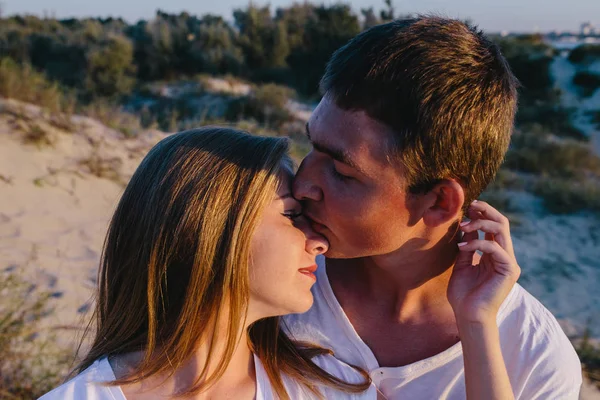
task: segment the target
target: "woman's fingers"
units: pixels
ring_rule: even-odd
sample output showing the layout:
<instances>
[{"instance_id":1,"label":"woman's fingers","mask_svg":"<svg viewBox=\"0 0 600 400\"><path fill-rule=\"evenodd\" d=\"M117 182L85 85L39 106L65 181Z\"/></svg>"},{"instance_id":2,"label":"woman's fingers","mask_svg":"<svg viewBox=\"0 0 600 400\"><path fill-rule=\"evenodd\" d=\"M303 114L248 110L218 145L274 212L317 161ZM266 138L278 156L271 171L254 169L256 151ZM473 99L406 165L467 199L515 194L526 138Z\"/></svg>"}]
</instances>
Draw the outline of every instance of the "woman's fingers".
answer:
<instances>
[{"instance_id":1,"label":"woman's fingers","mask_svg":"<svg viewBox=\"0 0 600 400\"><path fill-rule=\"evenodd\" d=\"M486 202L482 201L475 201L469 206L469 210L473 212L480 212L483 218L491 220L500 223L504 225L509 226L508 218Z\"/></svg>"},{"instance_id":2,"label":"woman's fingers","mask_svg":"<svg viewBox=\"0 0 600 400\"><path fill-rule=\"evenodd\" d=\"M477 219L461 223L461 230L466 233L469 232L475 232L480 230L486 233L486 240L494 240L498 242L502 248L504 248L507 252L511 252L510 241L507 240L507 236L510 237L510 232L506 232L506 227L499 223L494 221L482 219Z\"/></svg>"},{"instance_id":3,"label":"woman's fingers","mask_svg":"<svg viewBox=\"0 0 600 400\"><path fill-rule=\"evenodd\" d=\"M459 243L459 250L462 252L468 252L470 253L478 250L485 254L490 255L494 261L494 267L496 272L513 278L516 282L520 274L520 268L513 257L511 257L496 241L480 240L470 240L472 241Z\"/></svg>"},{"instance_id":4,"label":"woman's fingers","mask_svg":"<svg viewBox=\"0 0 600 400\"><path fill-rule=\"evenodd\" d=\"M468 232L480 230L485 232L486 240L492 240L496 241L510 254L514 257L514 250L510 233L509 219L485 201L475 201L469 206L468 215L471 219L470 223L464 222L460 225L463 232Z\"/></svg>"}]
</instances>

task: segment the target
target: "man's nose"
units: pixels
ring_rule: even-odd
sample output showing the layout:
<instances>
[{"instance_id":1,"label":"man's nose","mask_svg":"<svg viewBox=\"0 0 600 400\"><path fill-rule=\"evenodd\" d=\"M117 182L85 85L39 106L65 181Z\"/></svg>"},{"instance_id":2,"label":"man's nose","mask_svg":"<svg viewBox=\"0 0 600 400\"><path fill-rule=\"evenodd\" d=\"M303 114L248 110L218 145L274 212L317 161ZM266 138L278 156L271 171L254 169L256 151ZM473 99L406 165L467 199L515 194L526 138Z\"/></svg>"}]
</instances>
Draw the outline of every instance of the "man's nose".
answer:
<instances>
[{"instance_id":1,"label":"man's nose","mask_svg":"<svg viewBox=\"0 0 600 400\"><path fill-rule=\"evenodd\" d=\"M323 194L321 189L317 183L318 175L320 171L316 168L312 151L305 158L302 162L294 179L292 190L293 192L293 196L298 200L309 200L318 201L322 200Z\"/></svg>"}]
</instances>

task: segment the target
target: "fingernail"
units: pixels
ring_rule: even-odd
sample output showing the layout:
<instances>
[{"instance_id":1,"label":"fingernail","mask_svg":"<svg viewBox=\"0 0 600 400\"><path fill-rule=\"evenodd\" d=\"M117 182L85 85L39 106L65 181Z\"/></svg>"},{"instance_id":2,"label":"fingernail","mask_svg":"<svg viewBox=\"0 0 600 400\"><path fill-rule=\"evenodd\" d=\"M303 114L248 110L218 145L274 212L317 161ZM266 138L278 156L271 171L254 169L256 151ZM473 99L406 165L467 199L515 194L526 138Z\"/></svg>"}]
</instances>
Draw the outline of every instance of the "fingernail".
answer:
<instances>
[{"instance_id":1,"label":"fingernail","mask_svg":"<svg viewBox=\"0 0 600 400\"><path fill-rule=\"evenodd\" d=\"M474 200L471 204L474 204L478 202L478 200Z\"/></svg>"},{"instance_id":2,"label":"fingernail","mask_svg":"<svg viewBox=\"0 0 600 400\"><path fill-rule=\"evenodd\" d=\"M468 244L468 242L459 242L458 245L460 247L462 247Z\"/></svg>"},{"instance_id":3,"label":"fingernail","mask_svg":"<svg viewBox=\"0 0 600 400\"><path fill-rule=\"evenodd\" d=\"M471 221L464 221L460 223L460 227L463 227L469 224Z\"/></svg>"}]
</instances>

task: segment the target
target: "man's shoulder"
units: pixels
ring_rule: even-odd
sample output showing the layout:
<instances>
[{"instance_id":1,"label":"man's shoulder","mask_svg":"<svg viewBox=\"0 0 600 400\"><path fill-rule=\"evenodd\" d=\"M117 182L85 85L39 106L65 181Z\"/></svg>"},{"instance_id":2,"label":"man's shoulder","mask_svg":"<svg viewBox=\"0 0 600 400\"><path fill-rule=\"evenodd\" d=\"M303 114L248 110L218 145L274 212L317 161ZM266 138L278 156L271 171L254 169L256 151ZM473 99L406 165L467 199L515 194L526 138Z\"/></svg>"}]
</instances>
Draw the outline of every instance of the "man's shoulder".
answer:
<instances>
[{"instance_id":1,"label":"man's shoulder","mask_svg":"<svg viewBox=\"0 0 600 400\"><path fill-rule=\"evenodd\" d=\"M528 394L538 393L560 393L568 398L579 390L581 383L581 364L573 346L555 317L543 304L521 286L517 284L507 300L507 304L499 317L499 325L502 350L508 369L512 376L512 380L522 380L522 385L512 385L519 387L523 387L525 392L518 397L525 398Z\"/></svg>"},{"instance_id":2,"label":"man's shoulder","mask_svg":"<svg viewBox=\"0 0 600 400\"><path fill-rule=\"evenodd\" d=\"M520 285L516 284L502 308L499 317L499 321L500 328L510 328L514 334L518 332L522 334L537 336L543 335L549 337L553 337L568 340L560 325L554 315L537 299L524 288Z\"/></svg>"}]
</instances>

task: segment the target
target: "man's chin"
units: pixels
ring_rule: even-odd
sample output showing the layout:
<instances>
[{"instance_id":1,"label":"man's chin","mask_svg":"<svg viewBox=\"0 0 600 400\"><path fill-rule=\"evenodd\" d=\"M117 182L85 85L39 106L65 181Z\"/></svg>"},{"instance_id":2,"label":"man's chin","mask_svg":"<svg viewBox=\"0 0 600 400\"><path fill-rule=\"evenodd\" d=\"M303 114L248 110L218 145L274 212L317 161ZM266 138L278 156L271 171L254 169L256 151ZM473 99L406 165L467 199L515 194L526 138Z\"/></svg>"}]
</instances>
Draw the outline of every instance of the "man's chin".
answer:
<instances>
[{"instance_id":1,"label":"man's chin","mask_svg":"<svg viewBox=\"0 0 600 400\"><path fill-rule=\"evenodd\" d=\"M333 259L344 259L357 258L350 255L346 254L348 253L336 251L335 247L334 247L330 245L330 246L327 252L323 254L326 258Z\"/></svg>"}]
</instances>

